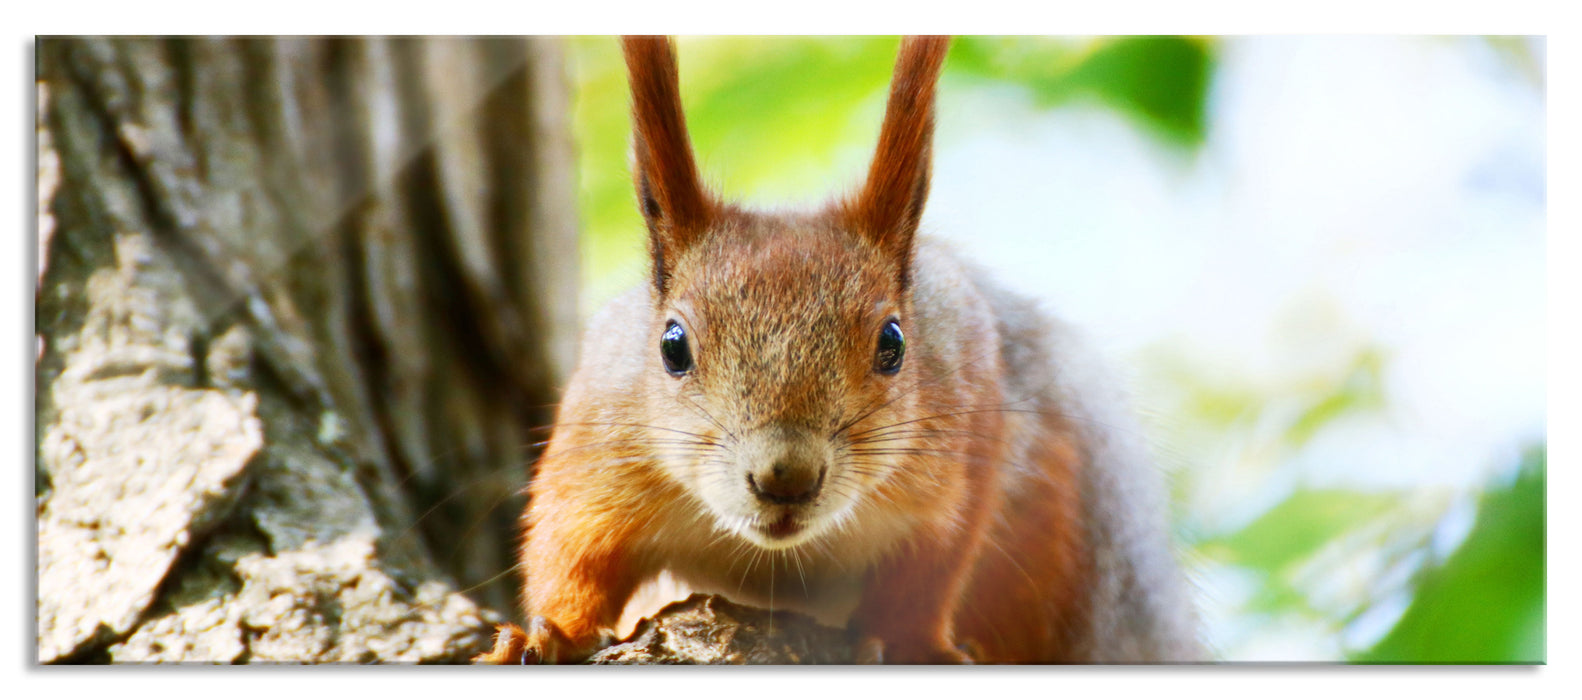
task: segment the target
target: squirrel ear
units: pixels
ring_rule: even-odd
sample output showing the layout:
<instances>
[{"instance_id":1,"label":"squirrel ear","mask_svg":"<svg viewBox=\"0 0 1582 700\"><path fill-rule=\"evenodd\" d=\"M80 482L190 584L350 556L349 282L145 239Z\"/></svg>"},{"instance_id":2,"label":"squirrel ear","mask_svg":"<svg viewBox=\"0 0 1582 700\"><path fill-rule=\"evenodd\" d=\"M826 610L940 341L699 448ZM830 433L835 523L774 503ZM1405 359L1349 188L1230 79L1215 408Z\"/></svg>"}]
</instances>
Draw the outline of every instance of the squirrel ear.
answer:
<instances>
[{"instance_id":1,"label":"squirrel ear","mask_svg":"<svg viewBox=\"0 0 1582 700\"><path fill-rule=\"evenodd\" d=\"M903 284L910 269L913 244L929 188L935 85L948 49L948 36L904 37L900 47L878 145L865 182L856 197L841 203L840 215L845 225L876 244L902 264Z\"/></svg>"},{"instance_id":2,"label":"squirrel ear","mask_svg":"<svg viewBox=\"0 0 1582 700\"><path fill-rule=\"evenodd\" d=\"M699 180L682 110L674 45L668 37L636 36L621 39L628 70L634 127L634 182L640 207L650 233L650 247L656 289L662 297L667 291L669 275L678 256L701 237L716 213L717 205Z\"/></svg>"}]
</instances>

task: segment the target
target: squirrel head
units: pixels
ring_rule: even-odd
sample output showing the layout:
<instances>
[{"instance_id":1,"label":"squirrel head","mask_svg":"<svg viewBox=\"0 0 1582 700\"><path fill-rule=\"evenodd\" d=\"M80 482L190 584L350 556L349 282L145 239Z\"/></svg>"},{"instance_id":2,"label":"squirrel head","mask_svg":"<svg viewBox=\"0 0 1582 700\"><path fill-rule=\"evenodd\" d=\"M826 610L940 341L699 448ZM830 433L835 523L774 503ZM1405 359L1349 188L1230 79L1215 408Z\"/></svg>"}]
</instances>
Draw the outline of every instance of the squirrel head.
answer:
<instances>
[{"instance_id":1,"label":"squirrel head","mask_svg":"<svg viewBox=\"0 0 1582 700\"><path fill-rule=\"evenodd\" d=\"M903 39L878 145L864 184L851 195L808 213L762 213L719 201L700 181L682 113L674 46L666 37L626 37L623 42L633 100L635 187L648 230L654 305L644 371L652 423L669 431L655 436L662 467L708 507L718 525L760 546L775 549L795 546L841 525L896 466L901 451L880 449L861 439L863 431L901 422L916 411L919 370L908 357L908 343L914 343L912 265L916 235L928 190L935 85L949 42L940 36Z\"/></svg>"}]
</instances>

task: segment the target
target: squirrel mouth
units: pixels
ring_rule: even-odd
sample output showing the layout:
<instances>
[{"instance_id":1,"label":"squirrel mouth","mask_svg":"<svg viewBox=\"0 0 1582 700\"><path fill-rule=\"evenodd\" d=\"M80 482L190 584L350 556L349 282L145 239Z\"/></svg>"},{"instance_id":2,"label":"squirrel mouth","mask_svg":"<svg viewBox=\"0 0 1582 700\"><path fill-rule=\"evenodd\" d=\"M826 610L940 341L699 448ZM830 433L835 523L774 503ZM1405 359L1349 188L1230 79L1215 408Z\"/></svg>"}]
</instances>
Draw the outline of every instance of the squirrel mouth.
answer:
<instances>
[{"instance_id":1,"label":"squirrel mouth","mask_svg":"<svg viewBox=\"0 0 1582 700\"><path fill-rule=\"evenodd\" d=\"M786 513L760 528L769 538L780 539L788 538L798 533L803 527L794 514Z\"/></svg>"}]
</instances>

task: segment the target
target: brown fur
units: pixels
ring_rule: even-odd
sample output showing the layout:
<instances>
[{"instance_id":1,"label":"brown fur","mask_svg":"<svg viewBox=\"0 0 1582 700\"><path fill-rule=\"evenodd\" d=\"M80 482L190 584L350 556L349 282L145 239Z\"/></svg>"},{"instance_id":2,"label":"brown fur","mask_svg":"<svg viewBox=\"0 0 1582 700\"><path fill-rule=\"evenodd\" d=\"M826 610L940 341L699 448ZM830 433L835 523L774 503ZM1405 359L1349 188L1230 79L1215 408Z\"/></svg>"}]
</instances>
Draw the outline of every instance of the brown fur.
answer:
<instances>
[{"instance_id":1,"label":"brown fur","mask_svg":"<svg viewBox=\"0 0 1582 700\"><path fill-rule=\"evenodd\" d=\"M1121 422L1090 405L1047 321L940 247L915 236L927 191L934 85L947 48L944 38L907 39L902 45L880 141L866 181L855 196L809 214L762 214L716 202L699 182L681 111L673 48L663 39L645 38L624 41L634 98L636 186L650 229L653 279L607 306L592 322L546 453L531 485L521 560L528 630L506 625L486 662L563 661L582 659L602 645L638 586L666 571L695 589L717 591L746 603L800 610L859 633L862 660L895 663L963 662L1033 662L1187 660L1196 652L1154 499L1134 465ZM751 491L770 465L819 470L816 497L799 505L768 501ZM660 358L660 338L670 322L682 324L696 365L682 377L670 376ZM875 371L876 338L887 320L895 318L906 340L905 360L893 377Z\"/></svg>"},{"instance_id":2,"label":"brown fur","mask_svg":"<svg viewBox=\"0 0 1582 700\"><path fill-rule=\"evenodd\" d=\"M855 198L844 204L837 213L844 227L871 238L890 256L905 263L902 270L909 272L912 248L929 186L931 146L934 121L934 97L936 80L948 49L948 37L914 37L902 44L875 155L863 187Z\"/></svg>"},{"instance_id":3,"label":"brown fur","mask_svg":"<svg viewBox=\"0 0 1582 700\"><path fill-rule=\"evenodd\" d=\"M657 287L664 290L677 253L689 247L706 232L710 222L718 216L719 204L701 183L693 156L681 102L678 73L673 43L668 37L623 37L622 43L628 69L634 116L634 178L641 210L650 231L650 250Z\"/></svg>"}]
</instances>

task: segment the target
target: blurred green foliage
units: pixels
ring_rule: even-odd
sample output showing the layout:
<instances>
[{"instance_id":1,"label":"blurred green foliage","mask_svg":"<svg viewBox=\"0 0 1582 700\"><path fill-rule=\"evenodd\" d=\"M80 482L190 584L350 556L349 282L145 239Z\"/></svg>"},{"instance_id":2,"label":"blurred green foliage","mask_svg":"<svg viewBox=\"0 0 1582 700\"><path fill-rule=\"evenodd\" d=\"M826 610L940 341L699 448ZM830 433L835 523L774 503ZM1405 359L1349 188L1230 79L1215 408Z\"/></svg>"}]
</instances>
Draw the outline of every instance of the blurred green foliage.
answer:
<instances>
[{"instance_id":1,"label":"blurred green foliage","mask_svg":"<svg viewBox=\"0 0 1582 700\"><path fill-rule=\"evenodd\" d=\"M965 36L953 46L952 67L962 74L1025 86L1039 106L1052 107L1078 97L1094 97L1131 118L1139 126L1179 144L1194 147L1201 144L1206 134L1207 93L1213 61L1209 43L1198 39L1168 36L1113 37L1074 45L1032 38L998 39Z\"/></svg>"},{"instance_id":2,"label":"blurred green foliage","mask_svg":"<svg viewBox=\"0 0 1582 700\"><path fill-rule=\"evenodd\" d=\"M1319 618L1326 617L1323 611L1313 605L1303 591L1303 570L1305 563L1317 556L1322 548L1358 526L1388 513L1396 504L1396 499L1388 495L1362 494L1340 490L1298 491L1247 526L1216 540L1199 544L1199 553L1257 572L1258 589L1242 606L1243 613L1275 617L1296 614Z\"/></svg>"},{"instance_id":3,"label":"blurred green foliage","mask_svg":"<svg viewBox=\"0 0 1582 700\"><path fill-rule=\"evenodd\" d=\"M1297 491L1247 525L1222 537L1199 543L1200 549L1214 553L1228 563L1251 568L1274 575L1288 575L1296 567L1316 555L1323 546L1338 539L1347 532L1388 514L1399 505L1399 498L1391 493L1362 493L1340 489L1304 489Z\"/></svg>"},{"instance_id":4,"label":"blurred green foliage","mask_svg":"<svg viewBox=\"0 0 1582 700\"><path fill-rule=\"evenodd\" d=\"M1491 474L1520 474L1514 483L1485 491L1471 532L1446 561L1435 560L1435 537L1456 545L1458 508L1471 497L1447 486L1380 488L1315 487L1292 475L1291 465L1322 437L1386 418L1392 400L1384 386L1389 354L1363 337L1350 337L1343 319L1310 326L1280 347L1295 352L1316 334L1333 344L1308 366L1259 380L1257 374L1190 353L1185 342L1161 343L1141 357L1149 386L1166 401L1161 407L1170 419L1155 426L1183 466L1172 485L1179 506L1178 533L1199 565L1233 572L1251 588L1233 600L1231 638L1215 640L1238 652L1250 649L1265 628L1326 638L1309 652L1367 663L1542 663L1544 650L1544 456L1540 445L1516 465L1494 465ZM1279 496L1249 519L1238 519L1241 503ZM1324 318L1308 310L1304 318Z\"/></svg>"},{"instance_id":5,"label":"blurred green foliage","mask_svg":"<svg viewBox=\"0 0 1582 700\"><path fill-rule=\"evenodd\" d=\"M1540 661L1544 658L1544 458L1541 448L1528 458L1515 482L1485 494L1471 533L1447 560L1433 560L1431 542L1457 495L1436 490L1357 490L1292 482L1290 462L1328 432L1379 418L1391 398L1384 391L1388 353L1365 339L1348 339L1345 327L1317 327L1303 315L1304 336L1292 340L1291 352L1303 352L1317 342L1335 344L1331 359L1271 380L1184 353L1185 343L1170 343L1137 359L1170 419L1153 426L1177 470L1178 531L1196 565L1236 571L1255 587L1228 612L1232 632L1253 639L1262 626L1282 625L1329 637L1332 658L1345 658L1341 635L1389 600L1412 600L1387 634L1348 655L1359 662ZM683 37L677 42L687 122L704 176L718 191L734 199L794 201L823 196L857 183L872 152L898 39L894 37ZM1215 41L1195 38L1152 36L1107 38L961 37L955 40L942 77L941 101L972 100L975 90L1019 91L1037 111L1087 101L1108 107L1165 148L1195 152L1209 135L1209 85L1215 68ZM574 116L579 149L585 315L643 276L645 230L635 206L628 162L629 120L624 68L614 37L579 37L569 42L577 88ZM1228 515L1244 502L1270 504L1241 523ZM967 133L967 129L941 125L941 133Z\"/></svg>"},{"instance_id":6,"label":"blurred green foliage","mask_svg":"<svg viewBox=\"0 0 1582 700\"><path fill-rule=\"evenodd\" d=\"M1497 486L1483 493L1474 526L1458 549L1443 564L1421 571L1412 602L1392 631L1373 647L1353 657L1355 661L1377 663L1544 663L1546 659L1545 506L1546 484L1546 449L1535 448L1524 458L1512 483Z\"/></svg>"}]
</instances>

